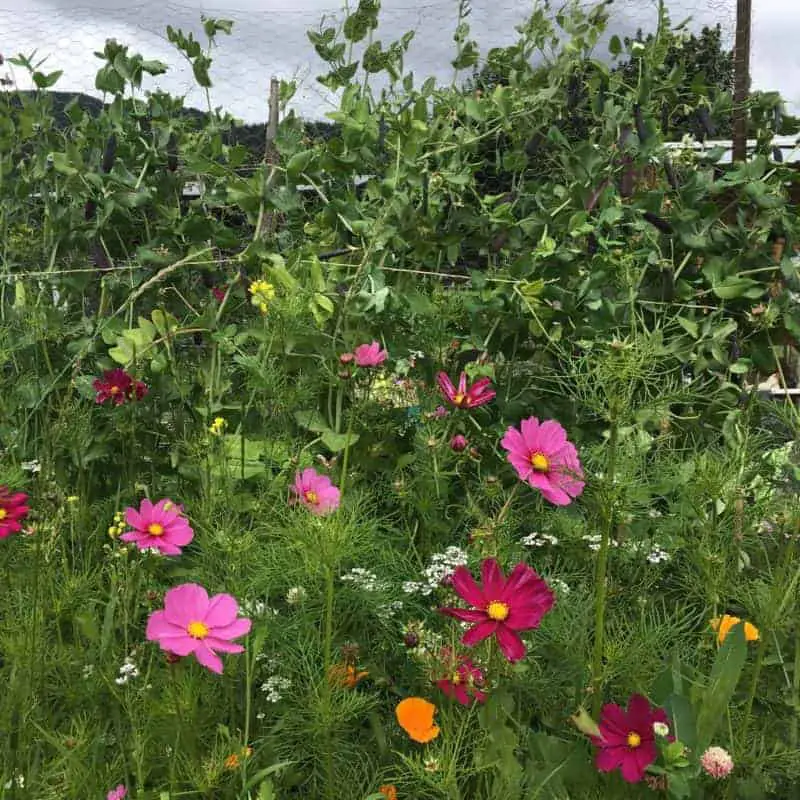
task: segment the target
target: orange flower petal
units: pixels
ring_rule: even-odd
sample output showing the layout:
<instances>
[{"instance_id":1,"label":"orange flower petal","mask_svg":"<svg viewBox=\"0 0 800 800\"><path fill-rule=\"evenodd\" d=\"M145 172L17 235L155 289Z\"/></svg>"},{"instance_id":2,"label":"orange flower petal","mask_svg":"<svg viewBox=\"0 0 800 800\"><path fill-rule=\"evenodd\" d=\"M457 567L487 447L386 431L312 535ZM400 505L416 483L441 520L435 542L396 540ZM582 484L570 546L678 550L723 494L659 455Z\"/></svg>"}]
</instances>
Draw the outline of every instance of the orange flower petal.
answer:
<instances>
[{"instance_id":1,"label":"orange flower petal","mask_svg":"<svg viewBox=\"0 0 800 800\"><path fill-rule=\"evenodd\" d=\"M440 731L439 727L434 724L433 720L436 710L436 706L423 698L415 697L409 697L400 702L396 708L396 717L400 726L404 729L411 739L420 743L426 743L437 737Z\"/></svg>"}]
</instances>

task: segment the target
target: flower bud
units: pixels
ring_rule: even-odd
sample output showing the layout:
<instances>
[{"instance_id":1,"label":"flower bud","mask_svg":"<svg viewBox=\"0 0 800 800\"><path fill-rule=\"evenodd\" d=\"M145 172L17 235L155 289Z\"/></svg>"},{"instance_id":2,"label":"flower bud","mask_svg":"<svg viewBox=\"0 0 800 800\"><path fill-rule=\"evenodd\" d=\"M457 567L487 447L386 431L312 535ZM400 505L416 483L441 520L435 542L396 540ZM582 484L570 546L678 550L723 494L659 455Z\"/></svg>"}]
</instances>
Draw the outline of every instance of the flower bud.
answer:
<instances>
[{"instance_id":1,"label":"flower bud","mask_svg":"<svg viewBox=\"0 0 800 800\"><path fill-rule=\"evenodd\" d=\"M464 435L460 434L456 434L451 438L450 442L450 446L453 451L458 453L462 452L466 449L468 445L468 441Z\"/></svg>"}]
</instances>

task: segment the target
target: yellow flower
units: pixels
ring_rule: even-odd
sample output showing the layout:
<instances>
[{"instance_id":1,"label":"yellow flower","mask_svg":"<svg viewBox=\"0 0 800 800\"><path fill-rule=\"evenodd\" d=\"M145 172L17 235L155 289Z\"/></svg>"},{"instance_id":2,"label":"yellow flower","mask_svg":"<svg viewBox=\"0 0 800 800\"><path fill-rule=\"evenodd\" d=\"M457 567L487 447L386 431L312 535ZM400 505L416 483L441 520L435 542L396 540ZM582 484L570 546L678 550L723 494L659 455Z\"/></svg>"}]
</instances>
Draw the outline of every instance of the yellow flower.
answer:
<instances>
[{"instance_id":1,"label":"yellow flower","mask_svg":"<svg viewBox=\"0 0 800 800\"><path fill-rule=\"evenodd\" d=\"M224 418L220 417L216 417L213 421L209 427L209 432L213 435L220 436L224 430L227 426L227 422Z\"/></svg>"},{"instance_id":2,"label":"yellow flower","mask_svg":"<svg viewBox=\"0 0 800 800\"><path fill-rule=\"evenodd\" d=\"M721 646L731 629L743 621L738 617L726 614L721 618L715 618L710 621L711 628L717 633L718 642ZM746 641L757 641L759 638L759 632L758 628L749 622L744 621L744 632Z\"/></svg>"},{"instance_id":3,"label":"yellow flower","mask_svg":"<svg viewBox=\"0 0 800 800\"><path fill-rule=\"evenodd\" d=\"M273 285L264 280L258 280L251 283L249 287L249 291L251 295L251 303L258 308L263 315L267 313L270 301L274 299L276 293Z\"/></svg>"},{"instance_id":4,"label":"yellow flower","mask_svg":"<svg viewBox=\"0 0 800 800\"><path fill-rule=\"evenodd\" d=\"M66 498L66 502L69 504L75 504L79 501L79 497L76 495L71 495Z\"/></svg>"}]
</instances>

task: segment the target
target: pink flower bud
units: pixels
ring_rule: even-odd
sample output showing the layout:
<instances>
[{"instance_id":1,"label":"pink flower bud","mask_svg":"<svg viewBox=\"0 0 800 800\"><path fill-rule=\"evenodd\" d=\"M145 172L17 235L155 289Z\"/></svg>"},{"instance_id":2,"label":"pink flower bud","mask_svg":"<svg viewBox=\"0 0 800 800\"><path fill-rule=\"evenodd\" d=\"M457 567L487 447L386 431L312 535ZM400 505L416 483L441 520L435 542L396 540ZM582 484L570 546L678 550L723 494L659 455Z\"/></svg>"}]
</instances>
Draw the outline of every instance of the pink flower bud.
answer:
<instances>
[{"instance_id":1,"label":"pink flower bud","mask_svg":"<svg viewBox=\"0 0 800 800\"><path fill-rule=\"evenodd\" d=\"M451 438L450 442L450 446L453 451L459 453L463 451L467 448L468 444L466 437L461 434L456 434Z\"/></svg>"},{"instance_id":2,"label":"pink flower bud","mask_svg":"<svg viewBox=\"0 0 800 800\"><path fill-rule=\"evenodd\" d=\"M345 352L347 353L343 353L339 356L339 360L341 364L345 365L349 364L353 362L355 358L354 354L350 352Z\"/></svg>"}]
</instances>

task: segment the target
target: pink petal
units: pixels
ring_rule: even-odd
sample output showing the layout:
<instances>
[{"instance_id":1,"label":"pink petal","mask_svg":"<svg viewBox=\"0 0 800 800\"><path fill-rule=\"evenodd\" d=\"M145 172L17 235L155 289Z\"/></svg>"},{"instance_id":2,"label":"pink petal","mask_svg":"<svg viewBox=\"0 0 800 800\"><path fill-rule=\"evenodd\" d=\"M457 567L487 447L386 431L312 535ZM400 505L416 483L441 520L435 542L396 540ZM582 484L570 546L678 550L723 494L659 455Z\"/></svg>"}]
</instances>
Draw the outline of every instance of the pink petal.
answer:
<instances>
[{"instance_id":1,"label":"pink petal","mask_svg":"<svg viewBox=\"0 0 800 800\"><path fill-rule=\"evenodd\" d=\"M441 391L446 398L447 399L452 402L456 394L455 389L448 375L444 372L439 372L436 377L437 382Z\"/></svg>"},{"instance_id":2,"label":"pink petal","mask_svg":"<svg viewBox=\"0 0 800 800\"><path fill-rule=\"evenodd\" d=\"M652 733L652 710L648 699L639 693L630 696L627 709L627 718L630 729L639 732L643 739L646 739L645 733Z\"/></svg>"},{"instance_id":3,"label":"pink petal","mask_svg":"<svg viewBox=\"0 0 800 800\"><path fill-rule=\"evenodd\" d=\"M619 737L620 743L625 742L627 735L631 729L629 721L625 710L615 703L608 703L603 706L599 727L605 740L613 742Z\"/></svg>"},{"instance_id":4,"label":"pink petal","mask_svg":"<svg viewBox=\"0 0 800 800\"><path fill-rule=\"evenodd\" d=\"M470 571L464 566L460 564L455 570L451 578L451 583L453 588L460 597L472 606L483 609L487 604L487 599L482 591L476 583Z\"/></svg>"},{"instance_id":5,"label":"pink petal","mask_svg":"<svg viewBox=\"0 0 800 800\"><path fill-rule=\"evenodd\" d=\"M508 661L513 662L521 660L526 655L526 649L524 644L518 634L505 625L501 624L497 628L496 635L498 644L500 649L506 657Z\"/></svg>"},{"instance_id":6,"label":"pink petal","mask_svg":"<svg viewBox=\"0 0 800 800\"><path fill-rule=\"evenodd\" d=\"M529 591L530 587L529 584L535 584L541 580L536 572L531 567L524 563L519 562L512 570L507 579L500 599L504 602L510 603L516 599L520 603L520 598L515 598L516 595L523 591Z\"/></svg>"},{"instance_id":7,"label":"pink petal","mask_svg":"<svg viewBox=\"0 0 800 800\"><path fill-rule=\"evenodd\" d=\"M227 625L219 627L213 627L211 633L215 638L228 640L247 635L250 631L252 626L251 620L242 616Z\"/></svg>"},{"instance_id":8,"label":"pink petal","mask_svg":"<svg viewBox=\"0 0 800 800\"><path fill-rule=\"evenodd\" d=\"M199 644L199 640L195 639L186 633L181 635L161 637L158 641L162 649L173 654L181 656L187 656L196 650Z\"/></svg>"},{"instance_id":9,"label":"pink petal","mask_svg":"<svg viewBox=\"0 0 800 800\"><path fill-rule=\"evenodd\" d=\"M222 674L223 670L223 664L221 659L211 650L201 642L198 642L198 645L194 652L195 657L200 664L216 674Z\"/></svg>"},{"instance_id":10,"label":"pink petal","mask_svg":"<svg viewBox=\"0 0 800 800\"><path fill-rule=\"evenodd\" d=\"M520 427L521 435L525 444L525 447L528 452L534 452L538 450L540 445L538 432L539 430L539 421L537 417L530 417L520 421Z\"/></svg>"},{"instance_id":11,"label":"pink petal","mask_svg":"<svg viewBox=\"0 0 800 800\"><path fill-rule=\"evenodd\" d=\"M600 747L596 753L595 764L597 769L602 772L608 772L612 771L620 766L622 762L623 749L620 747Z\"/></svg>"},{"instance_id":12,"label":"pink petal","mask_svg":"<svg viewBox=\"0 0 800 800\"><path fill-rule=\"evenodd\" d=\"M180 547L164 539L164 537L153 537L151 543L147 545L140 543L141 548L147 546L156 548L162 555L171 556L178 556L182 554L182 551Z\"/></svg>"},{"instance_id":13,"label":"pink petal","mask_svg":"<svg viewBox=\"0 0 800 800\"><path fill-rule=\"evenodd\" d=\"M139 511L140 515L143 520L144 524L146 525L152 514L153 510L153 505L149 499L145 498L141 502Z\"/></svg>"},{"instance_id":14,"label":"pink petal","mask_svg":"<svg viewBox=\"0 0 800 800\"><path fill-rule=\"evenodd\" d=\"M503 591L505 587L505 577L499 564L496 559L490 558L484 560L481 566L482 584L484 595L489 602L500 599L503 595Z\"/></svg>"},{"instance_id":15,"label":"pink petal","mask_svg":"<svg viewBox=\"0 0 800 800\"><path fill-rule=\"evenodd\" d=\"M202 620L209 628L221 628L230 624L235 621L238 613L238 605L235 599L231 595L222 593L214 596L209 601L208 608Z\"/></svg>"},{"instance_id":16,"label":"pink petal","mask_svg":"<svg viewBox=\"0 0 800 800\"><path fill-rule=\"evenodd\" d=\"M462 705L467 706L471 704L471 699L468 694L464 685L460 684L453 687L455 699Z\"/></svg>"},{"instance_id":17,"label":"pink petal","mask_svg":"<svg viewBox=\"0 0 800 800\"><path fill-rule=\"evenodd\" d=\"M167 621L163 610L158 610L150 614L146 628L146 638L150 641L156 641L160 636L172 635L177 631L181 630Z\"/></svg>"},{"instance_id":18,"label":"pink petal","mask_svg":"<svg viewBox=\"0 0 800 800\"><path fill-rule=\"evenodd\" d=\"M127 508L125 512L125 519L127 524L132 527L138 529L144 529L146 526L141 517L138 511L132 508Z\"/></svg>"},{"instance_id":19,"label":"pink petal","mask_svg":"<svg viewBox=\"0 0 800 800\"><path fill-rule=\"evenodd\" d=\"M540 445L543 451L550 454L554 453L561 449L567 441L566 431L559 423L553 420L547 420L539 425L539 437Z\"/></svg>"},{"instance_id":20,"label":"pink petal","mask_svg":"<svg viewBox=\"0 0 800 800\"><path fill-rule=\"evenodd\" d=\"M545 607L529 607L525 608L515 607L512 605L508 616L504 623L512 630L519 631L538 628L543 618L549 609Z\"/></svg>"},{"instance_id":21,"label":"pink petal","mask_svg":"<svg viewBox=\"0 0 800 800\"><path fill-rule=\"evenodd\" d=\"M191 621L198 621L203 619L207 610L209 602L208 594L203 587L193 583L186 583L169 590L165 596L165 613L168 620L182 627L186 628Z\"/></svg>"},{"instance_id":22,"label":"pink petal","mask_svg":"<svg viewBox=\"0 0 800 800\"><path fill-rule=\"evenodd\" d=\"M182 521L173 523L165 529L164 537L173 544L183 546L188 544L194 539L194 533L191 527L183 519Z\"/></svg>"},{"instance_id":23,"label":"pink petal","mask_svg":"<svg viewBox=\"0 0 800 800\"><path fill-rule=\"evenodd\" d=\"M128 542L138 543L141 539L153 538L139 530L135 530L133 531L129 531L124 533L119 537L121 541Z\"/></svg>"},{"instance_id":24,"label":"pink petal","mask_svg":"<svg viewBox=\"0 0 800 800\"><path fill-rule=\"evenodd\" d=\"M463 645L471 647L476 645L485 639L494 634L498 627L498 622L487 618L485 621L480 622L463 634L461 641Z\"/></svg>"},{"instance_id":25,"label":"pink petal","mask_svg":"<svg viewBox=\"0 0 800 800\"><path fill-rule=\"evenodd\" d=\"M651 742L642 744L638 747L623 753L620 770L622 778L629 783L637 783L643 779L647 766L654 761L656 756L654 744Z\"/></svg>"},{"instance_id":26,"label":"pink petal","mask_svg":"<svg viewBox=\"0 0 800 800\"><path fill-rule=\"evenodd\" d=\"M487 615L485 611L477 609L445 608L439 608L440 612L460 620L468 622L480 622L487 619Z\"/></svg>"},{"instance_id":27,"label":"pink petal","mask_svg":"<svg viewBox=\"0 0 800 800\"><path fill-rule=\"evenodd\" d=\"M502 447L511 453L515 453L523 457L526 457L528 451L523 438L519 431L513 427L509 427L506 432L500 443Z\"/></svg>"},{"instance_id":28,"label":"pink petal","mask_svg":"<svg viewBox=\"0 0 800 800\"><path fill-rule=\"evenodd\" d=\"M245 648L238 644L221 639L216 638L215 636L210 635L202 641L213 651L217 651L235 654L244 652Z\"/></svg>"}]
</instances>

